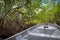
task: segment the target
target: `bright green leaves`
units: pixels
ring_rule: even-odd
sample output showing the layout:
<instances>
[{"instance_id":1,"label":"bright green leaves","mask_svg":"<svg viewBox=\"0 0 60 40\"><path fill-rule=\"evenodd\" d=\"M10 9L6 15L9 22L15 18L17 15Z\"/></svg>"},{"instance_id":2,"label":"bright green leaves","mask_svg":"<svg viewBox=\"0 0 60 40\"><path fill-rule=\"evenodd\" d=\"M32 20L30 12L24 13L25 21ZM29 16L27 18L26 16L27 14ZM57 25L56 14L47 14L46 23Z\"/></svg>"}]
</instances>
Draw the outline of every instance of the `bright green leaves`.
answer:
<instances>
[{"instance_id":1,"label":"bright green leaves","mask_svg":"<svg viewBox=\"0 0 60 40\"><path fill-rule=\"evenodd\" d=\"M58 25L60 25L60 4L57 4L57 12L55 14L55 20Z\"/></svg>"},{"instance_id":2,"label":"bright green leaves","mask_svg":"<svg viewBox=\"0 0 60 40\"><path fill-rule=\"evenodd\" d=\"M37 0L32 0L31 2L31 6L35 8L33 9L37 8L40 8L41 1Z\"/></svg>"}]
</instances>

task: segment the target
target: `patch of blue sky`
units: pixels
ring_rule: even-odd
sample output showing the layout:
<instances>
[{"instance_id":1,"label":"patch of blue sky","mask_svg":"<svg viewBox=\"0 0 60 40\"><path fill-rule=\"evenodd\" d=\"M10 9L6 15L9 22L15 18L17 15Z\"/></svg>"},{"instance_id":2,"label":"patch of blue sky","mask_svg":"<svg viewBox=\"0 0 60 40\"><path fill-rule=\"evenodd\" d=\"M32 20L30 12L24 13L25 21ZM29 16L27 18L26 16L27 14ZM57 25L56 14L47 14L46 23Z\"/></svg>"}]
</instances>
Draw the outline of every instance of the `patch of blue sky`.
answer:
<instances>
[{"instance_id":1,"label":"patch of blue sky","mask_svg":"<svg viewBox=\"0 0 60 40\"><path fill-rule=\"evenodd\" d=\"M48 4L42 3L43 6L46 6Z\"/></svg>"},{"instance_id":2,"label":"patch of blue sky","mask_svg":"<svg viewBox=\"0 0 60 40\"><path fill-rule=\"evenodd\" d=\"M43 3L47 3L51 1L52 0L42 0Z\"/></svg>"},{"instance_id":3,"label":"patch of blue sky","mask_svg":"<svg viewBox=\"0 0 60 40\"><path fill-rule=\"evenodd\" d=\"M57 1L55 2L60 4L60 0L55 0Z\"/></svg>"}]
</instances>

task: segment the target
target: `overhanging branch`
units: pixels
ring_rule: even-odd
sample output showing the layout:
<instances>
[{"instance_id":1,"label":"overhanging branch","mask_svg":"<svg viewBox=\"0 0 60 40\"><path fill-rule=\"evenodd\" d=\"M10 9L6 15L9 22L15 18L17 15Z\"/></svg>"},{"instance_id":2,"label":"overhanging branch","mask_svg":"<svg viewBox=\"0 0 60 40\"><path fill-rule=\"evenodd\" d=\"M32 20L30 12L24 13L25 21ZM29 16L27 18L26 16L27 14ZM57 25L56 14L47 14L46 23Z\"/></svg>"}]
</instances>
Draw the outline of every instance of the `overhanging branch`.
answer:
<instances>
[{"instance_id":1,"label":"overhanging branch","mask_svg":"<svg viewBox=\"0 0 60 40\"><path fill-rule=\"evenodd\" d=\"M4 18L7 14L11 12L12 13L17 9L18 9L28 4L30 2L28 2L26 3L21 6L17 6L16 8L12 8L8 10L9 11L4 14L6 15L3 15L0 19L0 20L4 19ZM12 12L12 10L13 10L13 11Z\"/></svg>"}]
</instances>

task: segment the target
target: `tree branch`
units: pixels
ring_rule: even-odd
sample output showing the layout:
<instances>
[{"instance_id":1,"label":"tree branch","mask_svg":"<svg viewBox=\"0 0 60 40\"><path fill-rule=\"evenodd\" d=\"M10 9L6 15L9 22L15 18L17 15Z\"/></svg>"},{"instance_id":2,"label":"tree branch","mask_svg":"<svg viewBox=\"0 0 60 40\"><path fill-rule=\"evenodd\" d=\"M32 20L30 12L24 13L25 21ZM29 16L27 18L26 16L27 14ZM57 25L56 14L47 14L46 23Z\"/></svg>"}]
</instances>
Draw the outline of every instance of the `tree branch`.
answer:
<instances>
[{"instance_id":1,"label":"tree branch","mask_svg":"<svg viewBox=\"0 0 60 40\"><path fill-rule=\"evenodd\" d=\"M11 13L15 12L15 10L20 8L28 4L30 2L28 2L26 3L21 6L17 6L16 8L11 8L10 11L9 9L7 13L6 12L4 16L4 13L3 15L0 19L0 20L4 19L4 18L8 13L12 12ZM11 11L12 10L14 11Z\"/></svg>"}]
</instances>

